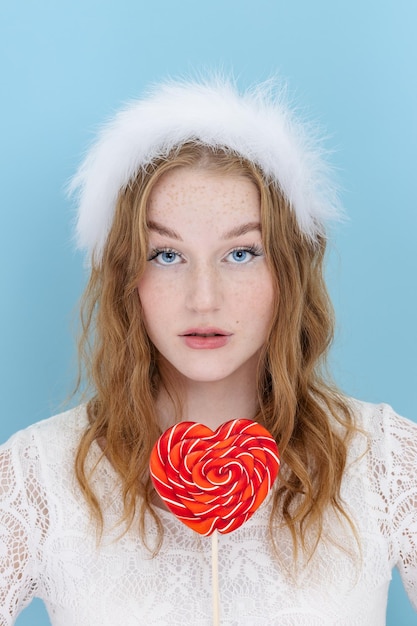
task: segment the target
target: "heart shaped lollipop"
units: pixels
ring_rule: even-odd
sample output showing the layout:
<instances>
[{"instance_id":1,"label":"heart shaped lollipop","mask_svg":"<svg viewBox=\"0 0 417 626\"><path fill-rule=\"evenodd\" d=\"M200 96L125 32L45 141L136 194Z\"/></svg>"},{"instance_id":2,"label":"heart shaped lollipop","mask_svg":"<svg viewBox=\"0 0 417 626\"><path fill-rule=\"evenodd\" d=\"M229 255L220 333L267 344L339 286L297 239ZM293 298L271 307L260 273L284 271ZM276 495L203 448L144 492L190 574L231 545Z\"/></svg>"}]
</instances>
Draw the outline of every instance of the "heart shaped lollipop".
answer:
<instances>
[{"instance_id":1,"label":"heart shaped lollipop","mask_svg":"<svg viewBox=\"0 0 417 626\"><path fill-rule=\"evenodd\" d=\"M236 529L249 519L265 499L279 471L280 461L276 443L268 431L258 423L245 419L238 419L224 423L214 432L204 425L193 422L181 422L168 429L157 441L152 451L150 461L150 472L155 489L172 512L185 524L202 535L210 535L216 530L224 534Z\"/></svg>"}]
</instances>

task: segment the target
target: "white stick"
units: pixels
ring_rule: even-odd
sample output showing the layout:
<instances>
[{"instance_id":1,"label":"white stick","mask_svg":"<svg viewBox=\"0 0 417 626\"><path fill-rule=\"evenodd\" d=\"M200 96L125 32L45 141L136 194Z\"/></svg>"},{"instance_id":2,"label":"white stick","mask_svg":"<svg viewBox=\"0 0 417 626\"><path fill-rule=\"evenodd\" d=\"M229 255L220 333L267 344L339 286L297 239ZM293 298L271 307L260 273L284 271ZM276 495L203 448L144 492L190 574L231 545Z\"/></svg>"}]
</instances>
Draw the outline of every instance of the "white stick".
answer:
<instances>
[{"instance_id":1,"label":"white stick","mask_svg":"<svg viewBox=\"0 0 417 626\"><path fill-rule=\"evenodd\" d=\"M213 626L220 626L219 595L219 587L218 564L218 535L216 529L212 534L212 586L213 608Z\"/></svg>"}]
</instances>

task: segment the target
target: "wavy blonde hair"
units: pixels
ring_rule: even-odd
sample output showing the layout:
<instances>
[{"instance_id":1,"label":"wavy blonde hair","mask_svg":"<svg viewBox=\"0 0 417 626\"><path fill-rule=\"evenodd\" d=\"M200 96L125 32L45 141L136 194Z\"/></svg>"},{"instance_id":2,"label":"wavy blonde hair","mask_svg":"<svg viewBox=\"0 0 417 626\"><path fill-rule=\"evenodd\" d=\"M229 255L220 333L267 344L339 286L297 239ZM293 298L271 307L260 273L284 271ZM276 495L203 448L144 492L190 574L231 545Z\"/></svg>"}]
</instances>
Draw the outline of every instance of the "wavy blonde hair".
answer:
<instances>
[{"instance_id":1,"label":"wavy blonde hair","mask_svg":"<svg viewBox=\"0 0 417 626\"><path fill-rule=\"evenodd\" d=\"M96 440L121 478L123 499L123 514L121 520L129 528L138 512L140 534L146 545L145 515L149 511L158 526L160 543L163 536L163 527L152 501L152 488L148 468L151 449L161 433L155 407L156 396L161 385L165 385L180 412L181 400L158 366L158 356L145 330L137 286L145 267L147 255L147 235L146 214L149 197L155 185L164 173L175 168L205 168L227 175L246 176L256 184L260 194L262 233L266 257L274 280L277 293L274 319L258 367L258 391L259 409L255 419L264 424L279 445L283 468L274 497L271 519L271 533L276 521L287 526L291 533L295 549L312 545L310 538L313 534L313 551L322 534L325 511L330 507L350 523L340 495L341 482L346 463L348 442L355 429L349 406L324 375L325 358L333 336L333 314L323 277L324 237L313 243L300 232L293 212L275 184L266 181L257 167L227 150L208 148L197 143L188 143L141 171L128 188L120 193L113 223L100 265L93 264L90 279L83 298L80 355L93 395L87 405L89 425L79 445L76 460L76 474L82 490L102 531L103 518L100 502L91 486L92 475L86 471L86 461L91 444Z\"/></svg>"}]
</instances>

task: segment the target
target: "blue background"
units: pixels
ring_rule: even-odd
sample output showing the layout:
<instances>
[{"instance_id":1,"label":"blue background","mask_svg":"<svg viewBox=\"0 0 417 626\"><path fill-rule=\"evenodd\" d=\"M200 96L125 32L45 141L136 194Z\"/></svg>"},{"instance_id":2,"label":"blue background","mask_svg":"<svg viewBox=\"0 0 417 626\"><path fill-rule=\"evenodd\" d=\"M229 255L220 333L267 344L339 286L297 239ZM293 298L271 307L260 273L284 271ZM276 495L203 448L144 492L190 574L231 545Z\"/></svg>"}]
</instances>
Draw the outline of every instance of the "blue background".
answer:
<instances>
[{"instance_id":1,"label":"blue background","mask_svg":"<svg viewBox=\"0 0 417 626\"><path fill-rule=\"evenodd\" d=\"M417 6L414 0L209 0L152 0L3 0L0 9L1 114L0 343L1 441L18 429L58 411L70 393L75 376L74 340L77 304L85 279L82 256L75 252L71 237L73 210L62 191L98 123L151 81L207 67L234 70L242 87L277 72L286 78L300 108L326 127L342 185L342 199L350 219L334 233L328 275L339 323L332 361L337 382L349 393L368 400L389 402L401 413L415 419L416 351L416 202L415 195L417 128L416 28ZM388 607L388 625L409 626L417 621L395 574ZM17 619L18 626L41 626L49 623L41 604L36 601Z\"/></svg>"}]
</instances>

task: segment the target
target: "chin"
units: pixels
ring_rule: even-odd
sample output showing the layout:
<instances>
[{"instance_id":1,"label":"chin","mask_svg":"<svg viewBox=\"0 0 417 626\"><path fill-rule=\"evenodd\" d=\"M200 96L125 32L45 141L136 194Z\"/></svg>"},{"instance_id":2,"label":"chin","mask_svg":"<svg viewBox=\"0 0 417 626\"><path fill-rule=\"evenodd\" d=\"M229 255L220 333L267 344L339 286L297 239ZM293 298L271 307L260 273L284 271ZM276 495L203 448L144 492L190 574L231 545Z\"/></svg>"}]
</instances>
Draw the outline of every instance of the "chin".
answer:
<instances>
[{"instance_id":1,"label":"chin","mask_svg":"<svg viewBox=\"0 0 417 626\"><path fill-rule=\"evenodd\" d=\"M180 376L191 382L200 383L219 383L229 381L238 384L243 374L242 369L224 369L216 368L215 370L211 369L200 370L196 369L192 371L182 370L184 371L179 371Z\"/></svg>"},{"instance_id":2,"label":"chin","mask_svg":"<svg viewBox=\"0 0 417 626\"><path fill-rule=\"evenodd\" d=\"M185 379L191 382L202 383L208 383L206 384L221 382L227 380L229 377L229 375L219 374L218 372L215 374L205 374L201 373L200 375L196 373L190 375L188 374L181 374Z\"/></svg>"}]
</instances>

